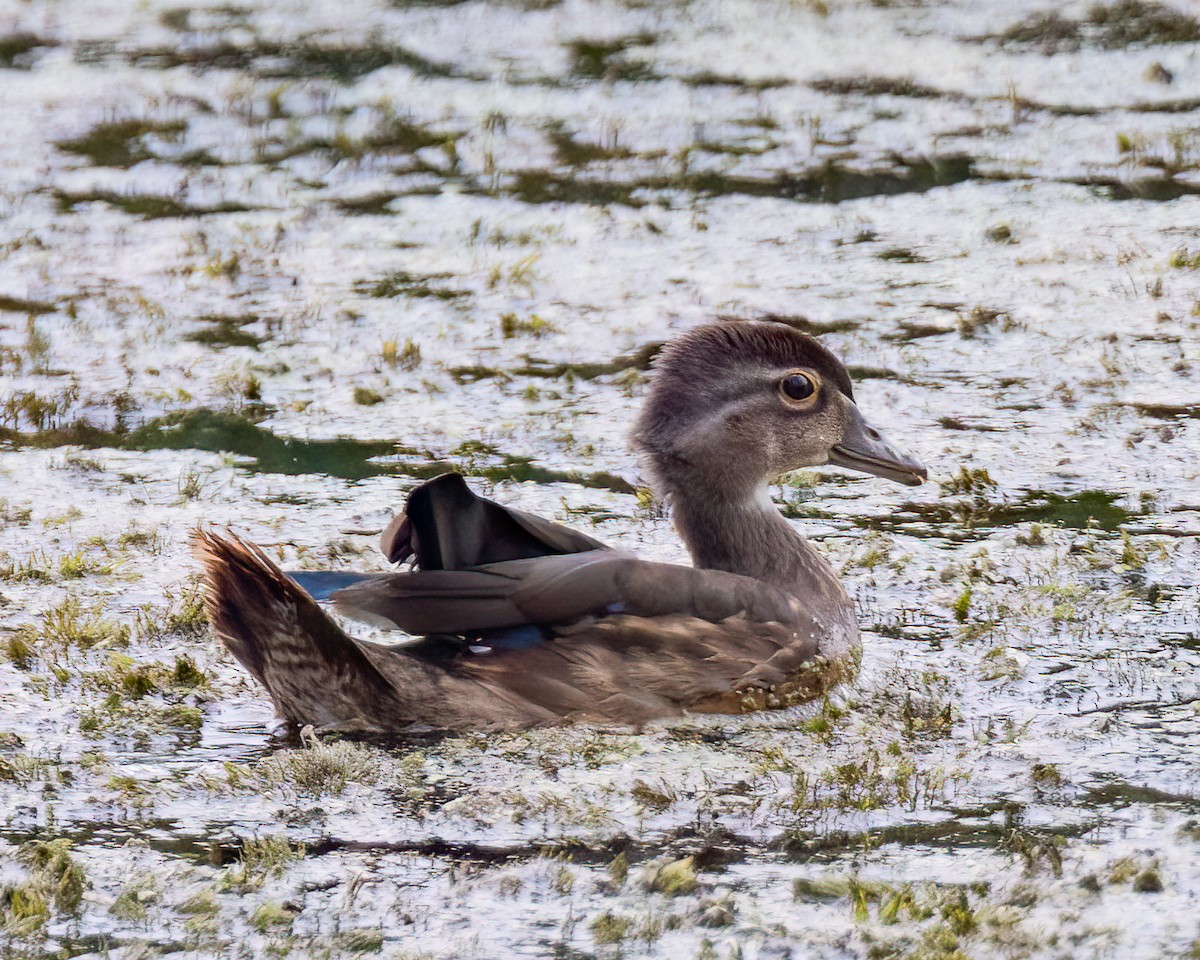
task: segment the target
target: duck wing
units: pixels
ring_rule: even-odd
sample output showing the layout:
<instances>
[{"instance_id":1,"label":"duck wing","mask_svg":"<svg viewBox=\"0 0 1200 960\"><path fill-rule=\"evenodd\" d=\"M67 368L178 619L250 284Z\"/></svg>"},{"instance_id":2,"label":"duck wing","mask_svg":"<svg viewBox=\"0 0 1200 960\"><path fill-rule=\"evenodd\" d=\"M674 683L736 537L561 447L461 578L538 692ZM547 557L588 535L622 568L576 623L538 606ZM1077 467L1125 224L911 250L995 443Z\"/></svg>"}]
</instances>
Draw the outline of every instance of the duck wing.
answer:
<instances>
[{"instance_id":1,"label":"duck wing","mask_svg":"<svg viewBox=\"0 0 1200 960\"><path fill-rule=\"evenodd\" d=\"M603 543L579 532L526 512L503 506L473 493L459 473L449 473L422 484L410 493L404 512L394 518L381 536L381 549L392 563L411 561L422 570L456 570L504 561L607 549Z\"/></svg>"},{"instance_id":2,"label":"duck wing","mask_svg":"<svg viewBox=\"0 0 1200 960\"><path fill-rule=\"evenodd\" d=\"M513 589L512 578L529 576L527 570L493 571L478 568L508 561L607 551L606 544L579 532L527 512L503 506L471 491L461 474L448 473L419 485L409 495L404 511L393 519L381 536L380 546L385 556L394 563L410 562L423 572L465 572L463 576L430 577L403 585L392 576L344 571L288 571L288 576L316 600L334 600L345 614L383 626L399 626L415 634L461 632L452 622L463 622L467 631L488 629L498 621L528 623L513 616L502 600ZM414 614L427 629L403 626L395 614L397 602L414 604ZM459 616L448 615L440 624L436 619L453 604L462 604Z\"/></svg>"},{"instance_id":3,"label":"duck wing","mask_svg":"<svg viewBox=\"0 0 1200 960\"><path fill-rule=\"evenodd\" d=\"M644 619L681 614L714 623L738 615L757 622L793 623L807 618L800 602L785 591L741 575L641 560L621 551L605 550L512 560L460 570L425 570L376 576L332 593L331 598L346 615L372 620L383 619L408 632L419 635L445 633L473 636L492 630L529 625L566 626L585 618L623 614Z\"/></svg>"}]
</instances>

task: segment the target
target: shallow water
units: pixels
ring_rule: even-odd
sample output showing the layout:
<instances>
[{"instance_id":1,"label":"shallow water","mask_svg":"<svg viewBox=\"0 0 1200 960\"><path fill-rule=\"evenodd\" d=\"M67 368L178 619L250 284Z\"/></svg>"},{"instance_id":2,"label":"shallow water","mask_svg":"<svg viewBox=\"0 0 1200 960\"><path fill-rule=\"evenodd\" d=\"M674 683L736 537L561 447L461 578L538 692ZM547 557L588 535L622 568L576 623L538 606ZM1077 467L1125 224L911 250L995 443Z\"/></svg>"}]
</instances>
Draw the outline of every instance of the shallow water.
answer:
<instances>
[{"instance_id":1,"label":"shallow water","mask_svg":"<svg viewBox=\"0 0 1200 960\"><path fill-rule=\"evenodd\" d=\"M13 956L352 955L459 957L1162 957L1200 950L1200 638L1197 335L1200 325L1197 8L1065 6L1052 22L1035 3L656 2L144 4L0 2L0 623L0 875L4 949ZM914 490L822 469L777 488L779 504L843 571L867 629L862 677L824 705L742 718L690 718L637 732L580 727L510 736L431 736L358 744L273 740L263 693L203 633L186 533L198 522L230 524L294 566L384 568L374 538L415 482L454 466L503 501L561 519L654 559L684 560L667 520L638 503L639 471L624 438L656 345L705 317L783 313L848 359L867 415L929 463L936 482Z\"/></svg>"}]
</instances>

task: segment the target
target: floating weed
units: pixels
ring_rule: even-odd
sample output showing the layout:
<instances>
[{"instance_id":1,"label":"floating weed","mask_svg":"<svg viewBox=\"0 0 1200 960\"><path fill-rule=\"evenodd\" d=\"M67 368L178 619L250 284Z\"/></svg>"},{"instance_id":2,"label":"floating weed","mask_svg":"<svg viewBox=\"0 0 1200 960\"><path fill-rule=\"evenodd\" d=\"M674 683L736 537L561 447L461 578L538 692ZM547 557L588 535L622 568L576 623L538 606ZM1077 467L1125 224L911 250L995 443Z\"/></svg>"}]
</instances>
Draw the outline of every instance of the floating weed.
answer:
<instances>
[{"instance_id":1,"label":"floating weed","mask_svg":"<svg viewBox=\"0 0 1200 960\"><path fill-rule=\"evenodd\" d=\"M32 517L32 508L28 506L18 506L11 503L6 499L0 497L0 523L8 525L24 525L29 523Z\"/></svg>"},{"instance_id":2,"label":"floating weed","mask_svg":"<svg viewBox=\"0 0 1200 960\"><path fill-rule=\"evenodd\" d=\"M1061 877L1063 866L1062 849L1065 844L1064 838L1058 835L1044 832L1019 829L1013 829L1007 833L1000 847L1020 858L1024 866L1024 870L1027 875L1032 875L1043 869L1047 869L1056 877Z\"/></svg>"},{"instance_id":3,"label":"floating weed","mask_svg":"<svg viewBox=\"0 0 1200 960\"><path fill-rule=\"evenodd\" d=\"M0 67L11 69L31 69L34 50L58 46L58 41L19 31L0 35Z\"/></svg>"},{"instance_id":4,"label":"floating weed","mask_svg":"<svg viewBox=\"0 0 1200 960\"><path fill-rule=\"evenodd\" d=\"M105 469L104 463L94 458L86 457L79 453L66 454L61 463L50 463L51 468L89 473L102 473Z\"/></svg>"},{"instance_id":5,"label":"floating weed","mask_svg":"<svg viewBox=\"0 0 1200 960\"><path fill-rule=\"evenodd\" d=\"M952 611L956 620L960 623L964 623L969 619L973 589L971 584L967 584L959 595L956 597L951 606Z\"/></svg>"},{"instance_id":6,"label":"floating weed","mask_svg":"<svg viewBox=\"0 0 1200 960\"><path fill-rule=\"evenodd\" d=\"M167 602L165 606L147 604L138 610L135 619L134 631L140 641L154 641L173 635L186 639L199 639L207 633L208 619L204 608L199 580L195 579L181 586L164 592Z\"/></svg>"},{"instance_id":7,"label":"floating weed","mask_svg":"<svg viewBox=\"0 0 1200 960\"><path fill-rule=\"evenodd\" d=\"M55 763L44 758L19 753L0 757L0 780L18 783L22 785L50 780L57 767Z\"/></svg>"},{"instance_id":8,"label":"floating weed","mask_svg":"<svg viewBox=\"0 0 1200 960\"><path fill-rule=\"evenodd\" d=\"M984 236L991 242L999 244L1012 244L1017 242L1009 224L1005 223L1000 223L986 230Z\"/></svg>"},{"instance_id":9,"label":"floating weed","mask_svg":"<svg viewBox=\"0 0 1200 960\"><path fill-rule=\"evenodd\" d=\"M996 38L1003 44L1030 47L1045 55L1076 50L1085 45L1108 49L1123 49L1135 46L1175 43L1190 43L1200 40L1200 23L1195 18L1164 5L1146 0L1117 0L1113 3L1092 5L1086 17L1076 18L1065 17L1056 11L1038 12L1011 26Z\"/></svg>"},{"instance_id":10,"label":"floating weed","mask_svg":"<svg viewBox=\"0 0 1200 960\"><path fill-rule=\"evenodd\" d=\"M1021 674L1021 664L1011 653L1007 647L997 646L989 650L984 656L980 672L980 679L987 681L1017 679Z\"/></svg>"},{"instance_id":11,"label":"floating weed","mask_svg":"<svg viewBox=\"0 0 1200 960\"><path fill-rule=\"evenodd\" d=\"M259 403L262 399L262 382L254 373L247 370L231 370L218 375L215 380L218 391L226 399L228 408L238 412L248 403Z\"/></svg>"},{"instance_id":12,"label":"floating weed","mask_svg":"<svg viewBox=\"0 0 1200 960\"><path fill-rule=\"evenodd\" d=\"M216 916L220 911L220 904L211 890L204 890L179 904L175 909L181 913L194 916Z\"/></svg>"},{"instance_id":13,"label":"floating weed","mask_svg":"<svg viewBox=\"0 0 1200 960\"><path fill-rule=\"evenodd\" d=\"M856 553L852 561L855 566L871 570L889 561L892 544L891 539L877 532L870 532L863 539L863 549Z\"/></svg>"},{"instance_id":14,"label":"floating weed","mask_svg":"<svg viewBox=\"0 0 1200 960\"><path fill-rule=\"evenodd\" d=\"M83 518L84 514L77 506L71 506L61 514L53 515L46 517L43 521L43 526L48 529L67 526L76 521Z\"/></svg>"},{"instance_id":15,"label":"floating weed","mask_svg":"<svg viewBox=\"0 0 1200 960\"><path fill-rule=\"evenodd\" d=\"M658 787L654 787L640 779L636 779L630 789L630 796L644 809L659 813L668 809L677 802L678 797L674 789L664 782Z\"/></svg>"},{"instance_id":16,"label":"floating weed","mask_svg":"<svg viewBox=\"0 0 1200 960\"><path fill-rule=\"evenodd\" d=\"M99 606L85 608L77 598L69 597L57 606L42 613L41 637L65 652L73 648L87 650L97 647L123 646L128 643L130 636L130 627L105 619Z\"/></svg>"},{"instance_id":17,"label":"floating weed","mask_svg":"<svg viewBox=\"0 0 1200 960\"><path fill-rule=\"evenodd\" d=\"M1164 888L1163 880L1160 872L1156 866L1149 866L1135 877L1132 885L1133 891L1141 893L1150 893L1161 892Z\"/></svg>"},{"instance_id":18,"label":"floating weed","mask_svg":"<svg viewBox=\"0 0 1200 960\"><path fill-rule=\"evenodd\" d=\"M944 481L938 481L943 495L986 494L995 491L998 487L998 483L990 477L989 472L984 468L977 468L959 467L958 471L951 477Z\"/></svg>"},{"instance_id":19,"label":"floating weed","mask_svg":"<svg viewBox=\"0 0 1200 960\"><path fill-rule=\"evenodd\" d=\"M575 873L568 867L564 865L560 865L553 875L551 881L551 887L557 894L564 897L569 895L574 887L575 883Z\"/></svg>"},{"instance_id":20,"label":"floating weed","mask_svg":"<svg viewBox=\"0 0 1200 960\"><path fill-rule=\"evenodd\" d=\"M1046 545L1047 541L1045 534L1044 527L1038 523L1031 524L1027 533L1018 533L1015 538L1015 542L1019 545L1033 547Z\"/></svg>"},{"instance_id":21,"label":"floating weed","mask_svg":"<svg viewBox=\"0 0 1200 960\"><path fill-rule=\"evenodd\" d=\"M368 746L348 741L322 742L313 737L304 748L281 751L260 761L255 768L255 775L266 785L286 787L301 795L310 797L341 796L351 784L370 784L378 781L386 756Z\"/></svg>"},{"instance_id":22,"label":"floating weed","mask_svg":"<svg viewBox=\"0 0 1200 960\"><path fill-rule=\"evenodd\" d=\"M124 775L113 775L107 782L106 786L115 796L118 803L131 808L139 809L152 805L152 800L149 788L135 777Z\"/></svg>"},{"instance_id":23,"label":"floating weed","mask_svg":"<svg viewBox=\"0 0 1200 960\"><path fill-rule=\"evenodd\" d=\"M260 933L267 934L272 928L290 926L296 915L296 911L278 903L268 902L257 906L251 915L249 921L251 926Z\"/></svg>"},{"instance_id":24,"label":"floating weed","mask_svg":"<svg viewBox=\"0 0 1200 960\"><path fill-rule=\"evenodd\" d=\"M1168 261L1168 265L1172 268L1193 270L1200 269L1200 251L1192 252L1188 247L1181 247L1173 251Z\"/></svg>"},{"instance_id":25,"label":"floating weed","mask_svg":"<svg viewBox=\"0 0 1200 960\"><path fill-rule=\"evenodd\" d=\"M8 556L0 566L0 578L16 582L27 581L48 581L53 579L53 566L44 551L35 551L22 560L14 560Z\"/></svg>"},{"instance_id":26,"label":"floating weed","mask_svg":"<svg viewBox=\"0 0 1200 960\"><path fill-rule=\"evenodd\" d=\"M527 335L540 338L549 334L558 332L556 327L536 314L531 314L528 319L522 319L515 313L510 312L502 315L499 319L501 333L504 339L512 339L522 335Z\"/></svg>"},{"instance_id":27,"label":"floating weed","mask_svg":"<svg viewBox=\"0 0 1200 960\"><path fill-rule=\"evenodd\" d=\"M361 386L354 388L353 397L355 403L361 406L375 406L381 404L385 401L385 397L380 393L373 389Z\"/></svg>"},{"instance_id":28,"label":"floating weed","mask_svg":"<svg viewBox=\"0 0 1200 960\"><path fill-rule=\"evenodd\" d=\"M85 873L79 863L70 856L71 844L69 840L60 838L46 841L29 841L18 850L18 859L23 863L41 880L45 883L56 907L63 912L77 912L87 885Z\"/></svg>"},{"instance_id":29,"label":"floating weed","mask_svg":"<svg viewBox=\"0 0 1200 960\"><path fill-rule=\"evenodd\" d=\"M445 286L438 282L450 278L453 274L445 273L420 274L403 271L396 271L376 281L360 281L353 286L354 292L375 298L392 299L399 297L414 298L428 298L444 301L452 301L471 296L469 291Z\"/></svg>"},{"instance_id":30,"label":"floating weed","mask_svg":"<svg viewBox=\"0 0 1200 960\"><path fill-rule=\"evenodd\" d=\"M128 119L99 123L78 139L57 141L56 147L66 152L86 157L95 165L126 168L155 156L147 142L150 137L178 141L187 128L187 122L183 120L167 121L158 121L146 119Z\"/></svg>"},{"instance_id":31,"label":"floating weed","mask_svg":"<svg viewBox=\"0 0 1200 960\"><path fill-rule=\"evenodd\" d=\"M583 39L572 40L566 45L571 58L571 74L578 79L613 81L636 81L653 79L654 75L649 65L641 61L632 61L622 56L629 48L653 45L656 40L654 34L642 33L604 41Z\"/></svg>"},{"instance_id":32,"label":"floating weed","mask_svg":"<svg viewBox=\"0 0 1200 960\"><path fill-rule=\"evenodd\" d=\"M177 658L172 666L157 662L140 662L124 654L115 652L110 653L104 670L86 675L86 686L130 700L139 700L151 694L160 694L177 701L191 692L208 686L208 678L187 655Z\"/></svg>"},{"instance_id":33,"label":"floating weed","mask_svg":"<svg viewBox=\"0 0 1200 960\"><path fill-rule=\"evenodd\" d=\"M159 900L161 895L157 879L150 874L142 874L129 881L111 905L108 911L117 919L135 922L144 921L148 916L149 908Z\"/></svg>"},{"instance_id":34,"label":"floating weed","mask_svg":"<svg viewBox=\"0 0 1200 960\"><path fill-rule=\"evenodd\" d=\"M118 546L122 548L132 548L145 550L149 553L157 555L163 551L164 543L161 534L157 531L145 531L136 529L120 534L117 539Z\"/></svg>"},{"instance_id":35,"label":"floating weed","mask_svg":"<svg viewBox=\"0 0 1200 960\"><path fill-rule=\"evenodd\" d=\"M415 369L421 363L421 348L410 338L406 338L402 349L397 340L390 340L384 341L381 350L381 356L384 362L394 369L398 369L407 371Z\"/></svg>"},{"instance_id":36,"label":"floating weed","mask_svg":"<svg viewBox=\"0 0 1200 960\"><path fill-rule=\"evenodd\" d=\"M496 264L489 273L487 284L490 289L496 289L504 282L509 286L521 286L529 293L533 293L534 267L540 254L534 253L521 258L506 268L504 264Z\"/></svg>"},{"instance_id":37,"label":"floating weed","mask_svg":"<svg viewBox=\"0 0 1200 960\"><path fill-rule=\"evenodd\" d=\"M991 326L997 319L1009 317L1005 311L981 306L974 306L969 313L959 315L957 326L959 334L965 339L971 339Z\"/></svg>"},{"instance_id":38,"label":"floating weed","mask_svg":"<svg viewBox=\"0 0 1200 960\"><path fill-rule=\"evenodd\" d=\"M183 340L197 343L214 348L237 347L246 347L257 350L266 339L248 332L243 327L259 320L257 315L233 316L207 315L196 318L206 324L203 328L184 335Z\"/></svg>"},{"instance_id":39,"label":"floating weed","mask_svg":"<svg viewBox=\"0 0 1200 960\"><path fill-rule=\"evenodd\" d=\"M633 927L633 920L623 915L606 910L595 917L588 925L594 941L598 945L619 945L629 936Z\"/></svg>"},{"instance_id":40,"label":"floating weed","mask_svg":"<svg viewBox=\"0 0 1200 960\"><path fill-rule=\"evenodd\" d=\"M162 703L146 698L126 702L119 693L112 693L100 706L89 706L80 709L79 729L83 733L90 736L114 730L122 733L136 728L142 733L150 732L195 731L203 725L203 713L199 708L183 703Z\"/></svg>"},{"instance_id":41,"label":"floating weed","mask_svg":"<svg viewBox=\"0 0 1200 960\"><path fill-rule=\"evenodd\" d=\"M923 263L928 262L927 258L907 248L888 248L876 254L876 258L885 261L910 264Z\"/></svg>"},{"instance_id":42,"label":"floating weed","mask_svg":"<svg viewBox=\"0 0 1200 960\"><path fill-rule=\"evenodd\" d=\"M115 570L111 563L100 560L81 551L76 551L75 553L64 555L59 562L59 575L65 579L79 579L93 575L109 575Z\"/></svg>"},{"instance_id":43,"label":"floating weed","mask_svg":"<svg viewBox=\"0 0 1200 960\"><path fill-rule=\"evenodd\" d=\"M68 415L74 410L79 398L79 387L75 383L54 394L43 395L32 391L13 391L0 404L0 426L16 430L28 428L38 432L62 428L66 424Z\"/></svg>"},{"instance_id":44,"label":"floating weed","mask_svg":"<svg viewBox=\"0 0 1200 960\"><path fill-rule=\"evenodd\" d=\"M348 953L378 955L382 949L384 941L384 932L380 929L360 929L340 932L335 939L338 948ZM406 960L411 956L416 960L429 955L421 954L405 954L398 955L397 960Z\"/></svg>"},{"instance_id":45,"label":"floating weed","mask_svg":"<svg viewBox=\"0 0 1200 960\"><path fill-rule=\"evenodd\" d=\"M0 295L0 312L9 312L34 316L53 313L58 309L55 303L15 297L8 295Z\"/></svg>"},{"instance_id":46,"label":"floating weed","mask_svg":"<svg viewBox=\"0 0 1200 960\"><path fill-rule=\"evenodd\" d=\"M29 630L18 630L9 635L5 640L3 646L5 656L18 668L24 670L30 669L36 657L35 635Z\"/></svg>"},{"instance_id":47,"label":"floating weed","mask_svg":"<svg viewBox=\"0 0 1200 960\"><path fill-rule=\"evenodd\" d=\"M18 848L17 858L28 870L25 881L5 885L0 891L0 928L6 934L16 937L31 937L39 933L50 918L52 905L56 913L77 914L87 883L85 872L70 854L71 844L69 840L61 839L31 841Z\"/></svg>"},{"instance_id":48,"label":"floating weed","mask_svg":"<svg viewBox=\"0 0 1200 960\"><path fill-rule=\"evenodd\" d=\"M124 646L128 643L131 631L128 626L104 618L100 606L86 607L75 597L69 597L57 606L42 612L40 626L26 625L10 635L5 644L5 651L11 662L27 670L37 658L45 660L59 682L66 682L67 674L59 659L70 660L72 651L84 651L102 647Z\"/></svg>"},{"instance_id":49,"label":"floating weed","mask_svg":"<svg viewBox=\"0 0 1200 960\"><path fill-rule=\"evenodd\" d=\"M247 890L258 889L267 878L282 874L289 865L300 860L305 856L306 848L303 844L292 845L285 837L277 835L247 838L242 845L240 860L236 868L229 869L222 880L222 888Z\"/></svg>"},{"instance_id":50,"label":"floating weed","mask_svg":"<svg viewBox=\"0 0 1200 960\"><path fill-rule=\"evenodd\" d=\"M653 870L646 880L647 889L669 896L677 896L694 892L698 886L698 882L694 856L690 856L661 865Z\"/></svg>"},{"instance_id":51,"label":"floating weed","mask_svg":"<svg viewBox=\"0 0 1200 960\"><path fill-rule=\"evenodd\" d=\"M44 892L36 882L28 882L20 884L9 884L0 889L0 929L10 936L25 938L30 937L40 932L50 917L50 904Z\"/></svg>"}]
</instances>

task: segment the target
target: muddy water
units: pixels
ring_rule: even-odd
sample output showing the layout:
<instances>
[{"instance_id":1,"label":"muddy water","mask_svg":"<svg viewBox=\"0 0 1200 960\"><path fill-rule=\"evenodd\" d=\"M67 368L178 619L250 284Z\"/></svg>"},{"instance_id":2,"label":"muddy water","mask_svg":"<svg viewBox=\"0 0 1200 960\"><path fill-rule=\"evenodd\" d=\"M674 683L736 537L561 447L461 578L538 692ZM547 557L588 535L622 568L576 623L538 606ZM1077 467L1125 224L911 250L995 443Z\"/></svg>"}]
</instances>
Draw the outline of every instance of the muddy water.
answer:
<instances>
[{"instance_id":1,"label":"muddy water","mask_svg":"<svg viewBox=\"0 0 1200 960\"><path fill-rule=\"evenodd\" d=\"M1200 252L1195 5L1040 8L1030 3L343 3L196 6L0 3L0 639L0 873L4 950L12 955L746 957L1161 957L1200 950L1200 612L1198 608ZM657 343L707 317L772 312L823 338L852 364L864 409L929 463L937 481L915 491L821 469L778 487L780 508L842 568L867 630L863 676L827 703L743 719L692 718L636 732L581 727L509 736L430 736L360 744L272 739L264 696L205 636L186 536L198 521L232 525L296 566L382 568L373 538L415 482L453 466L502 500L558 518L653 558L684 559L667 521L638 503L640 474L623 438Z\"/></svg>"}]
</instances>

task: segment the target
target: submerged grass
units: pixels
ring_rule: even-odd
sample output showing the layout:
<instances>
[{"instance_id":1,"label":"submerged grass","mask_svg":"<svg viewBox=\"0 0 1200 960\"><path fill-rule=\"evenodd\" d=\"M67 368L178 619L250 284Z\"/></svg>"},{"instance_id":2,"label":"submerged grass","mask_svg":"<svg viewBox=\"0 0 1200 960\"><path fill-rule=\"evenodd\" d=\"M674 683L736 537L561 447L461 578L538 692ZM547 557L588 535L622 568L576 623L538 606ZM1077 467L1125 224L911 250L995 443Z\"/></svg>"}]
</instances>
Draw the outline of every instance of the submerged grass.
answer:
<instances>
[{"instance_id":1,"label":"submerged grass","mask_svg":"<svg viewBox=\"0 0 1200 960\"><path fill-rule=\"evenodd\" d=\"M721 67L687 75L695 9L627 4L609 31L562 45L553 76L489 37L478 90L469 63L438 63L450 17L537 31L561 15L539 1L438 10L442 0L395 0L390 11L350 7L338 32L319 37L303 14L275 41L275 18L233 5L129 13L147 32L70 48L88 69L56 72L37 45L11 54L35 110L43 71L57 92L124 60L145 70L107 116L84 97L53 101L61 172L0 217L0 251L15 271L0 300L0 424L11 490L0 507L4 719L0 721L0 798L7 806L1 921L15 954L180 952L199 955L596 956L856 955L915 959L1187 951L1194 870L1181 864L1197 834L1183 747L1194 728L1193 506L1180 485L1138 496L1185 460L1194 405L1186 383L1195 240L1170 206L1130 224L1105 219L1102 193L1049 184L1052 160L1013 166L1049 116L1071 115L1058 143L1067 155L1074 123L1118 161L1087 157L1088 185L1122 196L1188 193L1197 152L1184 122L1075 106L977 101L905 76L856 75L833 60L806 98L850 113L799 117L793 105L813 65L784 82L699 23ZM444 738L411 730L382 744L312 739L286 749L260 731L270 711L262 692L209 638L181 536L196 519L233 520L292 562L351 565L415 481L453 468L511 488L495 494L670 560L681 555L615 430L666 335L710 310L751 311L762 303L847 355L868 416L881 402L913 430L942 485L897 498L877 480L833 482L816 470L790 482L791 514L838 563L868 630L861 680L806 708L740 718L687 717L633 732L586 727ZM1169 20L1152 4L1083 5L1042 24L1096 47L1108 36L1158 43ZM70 870L10 852L64 833L97 890L75 900ZM769 12L805 30L894 14L809 1ZM1086 382L1046 357L1066 344L1105 351L1102 374ZM1108 922L1135 897L1155 932L1133 944ZM937 225L966 195L982 213L950 243ZM1093 309L1127 267L1135 279L1129 310ZM794 203L904 194L909 197L797 213ZM1138 784L1094 783L1135 755ZM613 454L622 474L583 473L572 465ZM1165 548L1130 522L1141 515L1174 535ZM1124 254L1092 260L1091 246L1119 234ZM1011 287L974 301L1000 264ZM1023 281L1046 300L1033 306L1009 295ZM404 91L403 116L382 104L383 91ZM992 50L1020 81L1025 59ZM70 208L44 223L56 187ZM463 410L492 425L486 435L460 421ZM967 873L991 886L931 882ZM148 71L173 70L167 90ZM68 442L86 452L39 453Z\"/></svg>"},{"instance_id":2,"label":"submerged grass","mask_svg":"<svg viewBox=\"0 0 1200 960\"><path fill-rule=\"evenodd\" d=\"M83 869L71 855L71 842L66 839L27 842L18 848L15 858L27 868L24 880L6 884L0 890L0 930L10 938L30 939L39 937L53 915L69 916L78 913L83 896L88 884Z\"/></svg>"},{"instance_id":3,"label":"submerged grass","mask_svg":"<svg viewBox=\"0 0 1200 960\"><path fill-rule=\"evenodd\" d=\"M298 795L307 797L340 796L353 785L375 783L388 764L386 756L372 747L350 741L322 741L312 737L305 748L281 751L259 762L254 769L255 776L266 786L281 787Z\"/></svg>"}]
</instances>

